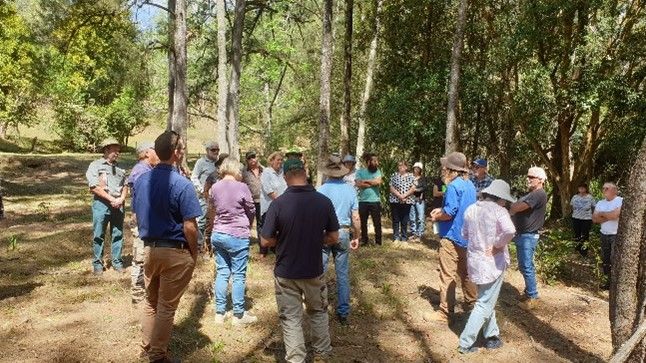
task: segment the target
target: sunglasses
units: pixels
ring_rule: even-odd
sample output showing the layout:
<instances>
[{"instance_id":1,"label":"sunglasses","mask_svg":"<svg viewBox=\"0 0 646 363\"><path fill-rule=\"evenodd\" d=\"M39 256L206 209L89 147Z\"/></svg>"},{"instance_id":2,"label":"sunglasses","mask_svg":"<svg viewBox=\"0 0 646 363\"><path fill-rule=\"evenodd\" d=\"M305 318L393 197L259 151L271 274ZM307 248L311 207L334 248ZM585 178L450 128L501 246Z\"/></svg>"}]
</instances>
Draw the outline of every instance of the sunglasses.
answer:
<instances>
[{"instance_id":1,"label":"sunglasses","mask_svg":"<svg viewBox=\"0 0 646 363\"><path fill-rule=\"evenodd\" d=\"M213 152L217 152L221 149L216 148L212 148L210 149L209 150L209 151Z\"/></svg>"},{"instance_id":2,"label":"sunglasses","mask_svg":"<svg viewBox=\"0 0 646 363\"><path fill-rule=\"evenodd\" d=\"M529 179L538 179L538 177L529 175L526 177Z\"/></svg>"},{"instance_id":3,"label":"sunglasses","mask_svg":"<svg viewBox=\"0 0 646 363\"><path fill-rule=\"evenodd\" d=\"M256 155L251 155L247 157L247 160L254 159L256 158Z\"/></svg>"}]
</instances>

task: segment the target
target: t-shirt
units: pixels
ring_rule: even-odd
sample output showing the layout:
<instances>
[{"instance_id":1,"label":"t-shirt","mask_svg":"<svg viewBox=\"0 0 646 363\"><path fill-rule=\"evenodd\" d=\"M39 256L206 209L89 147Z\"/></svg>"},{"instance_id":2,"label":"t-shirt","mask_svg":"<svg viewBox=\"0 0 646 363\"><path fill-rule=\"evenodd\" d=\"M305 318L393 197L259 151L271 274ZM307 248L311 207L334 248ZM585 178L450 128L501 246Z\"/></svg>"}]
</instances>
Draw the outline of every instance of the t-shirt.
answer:
<instances>
[{"instance_id":1,"label":"t-shirt","mask_svg":"<svg viewBox=\"0 0 646 363\"><path fill-rule=\"evenodd\" d=\"M443 198L442 196L438 197L433 196L433 192L432 188L429 192L432 198L431 201L430 209L441 208L443 204ZM437 178L433 180L433 186L436 186L439 191L445 192L446 188L446 186L442 180L441 178Z\"/></svg>"},{"instance_id":2,"label":"t-shirt","mask_svg":"<svg viewBox=\"0 0 646 363\"><path fill-rule=\"evenodd\" d=\"M366 188L359 188L358 198L359 202L380 202L379 186L374 186ZM361 168L356 173L356 180L371 180L383 176L379 169L373 173L366 168Z\"/></svg>"},{"instance_id":3,"label":"t-shirt","mask_svg":"<svg viewBox=\"0 0 646 363\"><path fill-rule=\"evenodd\" d=\"M342 179L329 179L326 183L319 187L318 191L330 199L334 207L338 221L341 226L351 226L351 220L352 212L358 210L358 199L354 187L347 183Z\"/></svg>"},{"instance_id":4,"label":"t-shirt","mask_svg":"<svg viewBox=\"0 0 646 363\"><path fill-rule=\"evenodd\" d=\"M272 202L266 214L261 234L265 238L277 238L276 253L276 261L274 271L275 276L290 279L308 279L315 278L323 274L322 253L324 233L339 231L339 225L332 202L325 196L317 191L310 185L304 186L291 186L280 196Z\"/></svg>"},{"instance_id":5,"label":"t-shirt","mask_svg":"<svg viewBox=\"0 0 646 363\"><path fill-rule=\"evenodd\" d=\"M527 233L535 233L542 228L545 220L547 199L547 195L544 190L541 188L532 191L526 195L518 199L518 202L524 202L529 205L530 208L517 213L513 216L514 223L518 234Z\"/></svg>"},{"instance_id":6,"label":"t-shirt","mask_svg":"<svg viewBox=\"0 0 646 363\"><path fill-rule=\"evenodd\" d=\"M284 178L282 168L277 171L271 167L266 167L260 177L261 185L261 195L260 197L261 215L265 214L273 201L269 195L274 192L276 197L281 195L288 187Z\"/></svg>"},{"instance_id":7,"label":"t-shirt","mask_svg":"<svg viewBox=\"0 0 646 363\"><path fill-rule=\"evenodd\" d=\"M215 216L213 226L213 232L223 233L240 238L250 238L250 222L255 214L255 207L252 195L247 185L244 183L233 180L220 180L212 186L209 193L211 201L215 206Z\"/></svg>"},{"instance_id":8,"label":"t-shirt","mask_svg":"<svg viewBox=\"0 0 646 363\"><path fill-rule=\"evenodd\" d=\"M456 177L447 187L444 197L444 201L442 211L446 214L453 217L451 220L439 222L439 235L452 241L460 247L467 248L467 240L463 237L462 232L464 213L468 207L476 202L476 191L474 186L471 182L460 177Z\"/></svg>"},{"instance_id":9,"label":"t-shirt","mask_svg":"<svg viewBox=\"0 0 646 363\"><path fill-rule=\"evenodd\" d=\"M570 203L573 209L572 218L576 219L585 220L592 220L592 209L595 207L596 203L593 197L589 194L582 196L576 193L572 198Z\"/></svg>"},{"instance_id":10,"label":"t-shirt","mask_svg":"<svg viewBox=\"0 0 646 363\"><path fill-rule=\"evenodd\" d=\"M403 174L403 175L397 172L391 176L390 181L390 186L396 189L399 193L404 194L408 192L414 185L415 179L413 175L409 173ZM396 197L393 193L389 193L389 202L392 203L415 204L415 200L413 195L410 195L406 198L403 201Z\"/></svg>"},{"instance_id":11,"label":"t-shirt","mask_svg":"<svg viewBox=\"0 0 646 363\"><path fill-rule=\"evenodd\" d=\"M621 207L623 202L623 198L618 196L617 196L610 201L606 199L601 200L596 204L595 211L600 212L609 212ZM616 220L611 220L601 223L601 233L605 235L616 235L618 228L618 219Z\"/></svg>"}]
</instances>

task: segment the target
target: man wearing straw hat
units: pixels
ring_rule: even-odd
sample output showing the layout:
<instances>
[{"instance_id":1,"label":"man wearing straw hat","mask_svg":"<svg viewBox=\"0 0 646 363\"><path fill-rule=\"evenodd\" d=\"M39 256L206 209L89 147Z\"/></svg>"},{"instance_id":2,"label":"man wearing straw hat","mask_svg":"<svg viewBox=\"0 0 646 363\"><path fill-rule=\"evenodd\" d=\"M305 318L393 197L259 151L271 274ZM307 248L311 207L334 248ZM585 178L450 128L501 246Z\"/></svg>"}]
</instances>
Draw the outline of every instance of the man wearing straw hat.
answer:
<instances>
[{"instance_id":1,"label":"man wearing straw hat","mask_svg":"<svg viewBox=\"0 0 646 363\"><path fill-rule=\"evenodd\" d=\"M469 241L467 249L467 267L469 279L477 285L478 297L467 323L460 336L458 351L463 354L475 352L479 349L474 345L481 329L487 350L499 348L502 344L495 314L495 307L504 278L504 273L510 262L510 258L507 245L515 235L515 228L508 211L505 207L516 200L510 193L510 186L502 180L498 179L492 181L490 185L481 191L481 200L467 208L464 215L463 236Z\"/></svg>"},{"instance_id":2,"label":"man wearing straw hat","mask_svg":"<svg viewBox=\"0 0 646 363\"><path fill-rule=\"evenodd\" d=\"M350 171L339 156L330 156L319 168L319 172L323 173L327 178L326 182L317 190L332 201L340 227L338 244L323 247L323 265L325 273L330 255L334 258L336 276L337 298L336 316L342 325L346 325L350 309L349 253L351 249L355 250L359 247L360 225L358 209L358 199L354 187L343 179Z\"/></svg>"}]
</instances>

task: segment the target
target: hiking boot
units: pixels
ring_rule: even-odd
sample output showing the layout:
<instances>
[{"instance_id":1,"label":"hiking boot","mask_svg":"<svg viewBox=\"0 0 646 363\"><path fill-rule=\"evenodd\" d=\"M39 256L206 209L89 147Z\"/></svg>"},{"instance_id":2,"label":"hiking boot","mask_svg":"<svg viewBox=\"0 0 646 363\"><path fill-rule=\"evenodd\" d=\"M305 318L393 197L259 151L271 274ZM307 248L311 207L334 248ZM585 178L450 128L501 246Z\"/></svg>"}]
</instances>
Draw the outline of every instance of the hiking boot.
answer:
<instances>
[{"instance_id":1,"label":"hiking boot","mask_svg":"<svg viewBox=\"0 0 646 363\"><path fill-rule=\"evenodd\" d=\"M256 316L251 315L249 312L246 312L240 317L233 315L232 325L237 326L252 324L256 322L258 320Z\"/></svg>"},{"instance_id":2,"label":"hiking boot","mask_svg":"<svg viewBox=\"0 0 646 363\"><path fill-rule=\"evenodd\" d=\"M535 309L538 307L539 303L539 299L537 298L529 298L524 301L521 301L518 305L520 308L526 311L530 311Z\"/></svg>"},{"instance_id":3,"label":"hiking boot","mask_svg":"<svg viewBox=\"0 0 646 363\"><path fill-rule=\"evenodd\" d=\"M498 336L494 336L496 337L487 338L485 345L486 348L489 349L497 349L503 346L503 343Z\"/></svg>"},{"instance_id":4,"label":"hiking boot","mask_svg":"<svg viewBox=\"0 0 646 363\"><path fill-rule=\"evenodd\" d=\"M467 354L474 353L478 351L478 348L474 346L468 347L470 348L465 348L460 346L459 345L457 349L460 354Z\"/></svg>"}]
</instances>

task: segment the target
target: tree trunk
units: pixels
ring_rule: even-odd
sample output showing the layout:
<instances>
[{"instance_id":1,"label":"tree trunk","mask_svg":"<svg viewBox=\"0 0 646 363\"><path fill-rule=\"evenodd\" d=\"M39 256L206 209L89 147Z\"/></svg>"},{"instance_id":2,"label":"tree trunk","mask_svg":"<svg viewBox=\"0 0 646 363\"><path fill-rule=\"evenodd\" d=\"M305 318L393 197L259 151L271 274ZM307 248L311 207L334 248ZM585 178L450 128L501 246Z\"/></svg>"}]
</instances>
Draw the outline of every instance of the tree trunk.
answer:
<instances>
[{"instance_id":1,"label":"tree trunk","mask_svg":"<svg viewBox=\"0 0 646 363\"><path fill-rule=\"evenodd\" d=\"M352 71L352 47L353 25L353 0L346 0L345 19L344 57L345 64L344 81L344 108L342 116L340 120L340 150L342 155L348 154L350 149L349 140L349 128L351 124L351 93Z\"/></svg>"},{"instance_id":2,"label":"tree trunk","mask_svg":"<svg viewBox=\"0 0 646 363\"><path fill-rule=\"evenodd\" d=\"M172 130L172 118L174 106L173 100L175 89L175 78L176 74L175 67L174 44L174 31L175 21L173 12L169 12L168 15L169 38L167 59L168 63L168 101L167 130ZM168 9L175 9L175 0L168 0Z\"/></svg>"},{"instance_id":3,"label":"tree trunk","mask_svg":"<svg viewBox=\"0 0 646 363\"><path fill-rule=\"evenodd\" d=\"M242 43L246 2L245 0L236 0L235 9L235 17L232 34L232 65L228 96L227 101L227 115L228 141L229 155L239 160L240 153L238 140L239 128L239 90L241 73Z\"/></svg>"},{"instance_id":4,"label":"tree trunk","mask_svg":"<svg viewBox=\"0 0 646 363\"><path fill-rule=\"evenodd\" d=\"M642 143L638 156L632 168L628 182L621 212L617 239L613 248L610 299L610 317L613 349L614 353L623 343L627 341L643 320L646 298L646 138ZM643 341L633 352L627 362L643 362L646 357L645 343Z\"/></svg>"},{"instance_id":5,"label":"tree trunk","mask_svg":"<svg viewBox=\"0 0 646 363\"><path fill-rule=\"evenodd\" d=\"M458 95L460 72L460 61L463 44L463 35L466 22L467 0L460 0L458 11L458 16L454 35L451 59L450 77L448 91L448 102L446 130L445 151L447 153L458 150L457 130L458 126L457 121Z\"/></svg>"},{"instance_id":6,"label":"tree trunk","mask_svg":"<svg viewBox=\"0 0 646 363\"><path fill-rule=\"evenodd\" d=\"M366 112L367 106L373 86L373 76L376 65L376 59L380 27L380 18L383 0L377 0L374 34L370 44L367 64L366 81L359 112L357 143L356 146L356 155L358 167L362 164L361 156L363 155L364 151L366 127Z\"/></svg>"},{"instance_id":7,"label":"tree trunk","mask_svg":"<svg viewBox=\"0 0 646 363\"><path fill-rule=\"evenodd\" d=\"M187 146L188 102L188 92L186 79L187 75L187 46L186 9L186 0L175 0L174 16L173 37L174 72L173 106L172 113L171 129L179 134L183 141L185 146ZM185 170L188 170L185 156L180 163Z\"/></svg>"},{"instance_id":8,"label":"tree trunk","mask_svg":"<svg viewBox=\"0 0 646 363\"><path fill-rule=\"evenodd\" d=\"M271 152L269 147L271 143L272 115L271 98L270 85L268 80L264 80L263 91L264 104L263 111L263 123L264 127L263 132L263 137L265 141L265 155L269 155Z\"/></svg>"},{"instance_id":9,"label":"tree trunk","mask_svg":"<svg viewBox=\"0 0 646 363\"><path fill-rule=\"evenodd\" d=\"M5 140L6 140L9 126L9 122L7 121L0 123L0 139Z\"/></svg>"},{"instance_id":10,"label":"tree trunk","mask_svg":"<svg viewBox=\"0 0 646 363\"><path fill-rule=\"evenodd\" d=\"M217 133L219 146L222 153L229 153L229 147L227 135L227 101L228 95L227 64L226 37L226 20L225 16L226 11L225 0L216 0L217 35L218 55L218 64L217 68L218 74L218 96L217 119L218 124Z\"/></svg>"},{"instance_id":11,"label":"tree trunk","mask_svg":"<svg viewBox=\"0 0 646 363\"><path fill-rule=\"evenodd\" d=\"M322 161L326 156L328 152L329 127L330 111L331 77L332 55L332 20L333 0L324 0L323 27L321 53L320 88L320 106L319 129L318 162ZM322 181L322 177L321 173L317 173L317 181L316 186L320 185Z\"/></svg>"}]
</instances>

